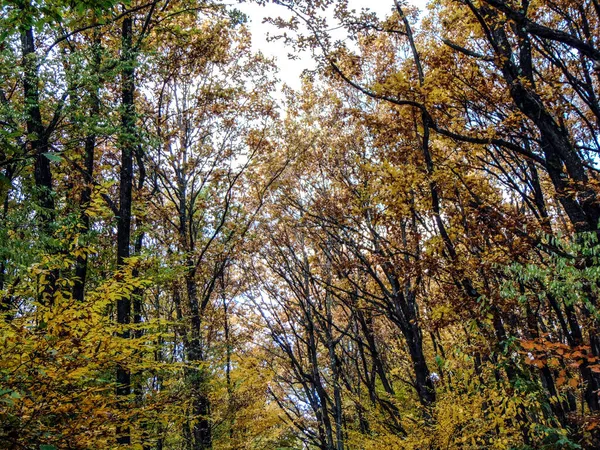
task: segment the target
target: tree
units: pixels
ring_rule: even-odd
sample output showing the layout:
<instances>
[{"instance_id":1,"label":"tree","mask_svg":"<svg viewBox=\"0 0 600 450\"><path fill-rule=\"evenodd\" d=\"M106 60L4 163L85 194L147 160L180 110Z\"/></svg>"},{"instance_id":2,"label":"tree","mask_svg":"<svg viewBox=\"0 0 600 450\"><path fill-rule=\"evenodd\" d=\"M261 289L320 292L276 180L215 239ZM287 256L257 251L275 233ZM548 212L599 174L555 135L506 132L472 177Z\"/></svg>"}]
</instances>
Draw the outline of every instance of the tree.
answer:
<instances>
[{"instance_id":1,"label":"tree","mask_svg":"<svg viewBox=\"0 0 600 450\"><path fill-rule=\"evenodd\" d=\"M276 2L295 14L290 20L272 19L295 50L311 50L319 66L304 74L300 90L280 86L274 62L253 51L244 14L219 1L46 1L1 2L0 93L0 440L6 448L287 449L474 448L597 448L600 441L598 305L598 101L597 1L434 1L425 15L401 1L390 1L387 17L350 9L349 1Z\"/></svg>"}]
</instances>

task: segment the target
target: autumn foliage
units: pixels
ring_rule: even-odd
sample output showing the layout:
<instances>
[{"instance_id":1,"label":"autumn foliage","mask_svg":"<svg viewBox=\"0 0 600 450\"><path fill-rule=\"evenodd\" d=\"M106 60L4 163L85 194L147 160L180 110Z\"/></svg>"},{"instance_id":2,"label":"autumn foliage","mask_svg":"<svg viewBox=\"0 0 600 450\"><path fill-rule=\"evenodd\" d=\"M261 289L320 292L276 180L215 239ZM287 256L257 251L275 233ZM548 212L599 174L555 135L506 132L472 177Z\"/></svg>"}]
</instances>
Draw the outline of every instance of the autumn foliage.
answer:
<instances>
[{"instance_id":1,"label":"autumn foliage","mask_svg":"<svg viewBox=\"0 0 600 450\"><path fill-rule=\"evenodd\" d=\"M312 56L315 69L306 71L297 90L278 79L277 62L253 50L246 16L232 4L215 0L0 1L0 449L238 449L592 449L600 447L600 180L598 162L600 123L600 5L597 0L432 0L424 12L399 0L390 0L388 16L352 9L349 1L277 1L282 16L268 18L293 53Z\"/></svg>"}]
</instances>

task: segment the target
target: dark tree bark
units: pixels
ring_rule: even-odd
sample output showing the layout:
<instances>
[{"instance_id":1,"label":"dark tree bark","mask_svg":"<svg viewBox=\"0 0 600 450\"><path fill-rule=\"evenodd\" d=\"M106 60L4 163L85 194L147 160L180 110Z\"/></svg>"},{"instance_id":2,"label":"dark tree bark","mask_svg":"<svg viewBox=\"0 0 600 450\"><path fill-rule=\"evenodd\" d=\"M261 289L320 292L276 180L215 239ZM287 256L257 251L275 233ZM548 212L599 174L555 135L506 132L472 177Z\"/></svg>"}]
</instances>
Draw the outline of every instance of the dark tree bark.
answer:
<instances>
[{"instance_id":1,"label":"dark tree bark","mask_svg":"<svg viewBox=\"0 0 600 450\"><path fill-rule=\"evenodd\" d=\"M121 113L121 134L120 139L121 159L119 195L120 202L117 226L117 265L120 269L125 267L126 259L130 257L131 215L133 176L133 155L135 150L136 140L134 96L135 84L135 75L134 71L135 57L132 46L133 28L133 19L127 16L123 21L122 27L121 84L122 82ZM117 396L126 397L131 393L131 373L127 367L119 365L117 369L116 379L117 383ZM131 321L131 297L124 297L117 300L117 323L127 326ZM117 443L126 445L131 443L130 432L127 426L117 428ZM129 331L124 331L120 337L129 338Z\"/></svg>"},{"instance_id":2,"label":"dark tree bark","mask_svg":"<svg viewBox=\"0 0 600 450\"><path fill-rule=\"evenodd\" d=\"M81 194L80 203L82 231L84 235L88 233L90 228L90 219L88 215L85 211L91 199L93 174L94 170L94 155L96 144L96 134L95 130L91 130L85 139L84 146L84 165L85 177L84 181L85 185ZM75 283L73 287L73 298L78 301L83 301L87 272L88 256L85 254L78 257L76 261L75 272ZM96 80L90 90L89 97L90 110L89 115L91 126L94 127L100 112L99 83ZM92 67L92 71L97 75L100 69L101 57L100 36L97 30L94 34Z\"/></svg>"},{"instance_id":3,"label":"dark tree bark","mask_svg":"<svg viewBox=\"0 0 600 450\"><path fill-rule=\"evenodd\" d=\"M191 316L191 338L188 343L187 356L190 364L199 366L187 369L187 379L190 384L192 401L192 413L195 423L191 431L192 437L192 450L206 450L212 448L212 425L210 419L211 404L206 391L207 380L205 370L202 366L204 362L204 355L202 345L202 316L206 303L199 303L195 266L191 266L195 268L187 272L185 280L188 300ZM189 262L194 265L194 260Z\"/></svg>"},{"instance_id":4,"label":"dark tree bark","mask_svg":"<svg viewBox=\"0 0 600 450\"><path fill-rule=\"evenodd\" d=\"M55 208L52 185L52 177L50 161L47 155L49 151L49 136L53 129L53 124L44 127L40 106L38 62L36 56L35 40L32 26L28 26L21 30L21 43L23 70L23 94L25 106L26 126L30 150L34 157L34 177L36 190L35 195L40 221L40 230L42 234L48 237L52 236L53 223L55 218ZM41 303L51 303L55 288L56 279L58 275L58 271L54 269L48 273L48 280L39 297ZM31 7L28 2L22 2L21 9L27 15ZM48 247L49 252L54 250Z\"/></svg>"},{"instance_id":5,"label":"dark tree bark","mask_svg":"<svg viewBox=\"0 0 600 450\"><path fill-rule=\"evenodd\" d=\"M580 232L591 231L597 232L600 218L600 207L595 191L590 187L588 173L579 154L574 146L566 128L561 126L552 115L535 89L529 33L533 30L531 23L520 13L513 12L500 1L485 0L492 7L486 6L476 9L471 2L467 3L484 28L491 30L487 37L499 60L499 68L508 87L512 99L517 107L538 129L541 139L541 149L544 155L546 169L557 193L557 196L575 229ZM505 31L506 23L499 17L495 8L502 11L515 21L520 50L515 55L512 49L510 40ZM561 40L562 33L557 31L552 37L543 32L541 37ZM522 80L523 75L531 84L527 87ZM574 190L578 195L573 195L569 190ZM566 43L574 45L571 41Z\"/></svg>"}]
</instances>

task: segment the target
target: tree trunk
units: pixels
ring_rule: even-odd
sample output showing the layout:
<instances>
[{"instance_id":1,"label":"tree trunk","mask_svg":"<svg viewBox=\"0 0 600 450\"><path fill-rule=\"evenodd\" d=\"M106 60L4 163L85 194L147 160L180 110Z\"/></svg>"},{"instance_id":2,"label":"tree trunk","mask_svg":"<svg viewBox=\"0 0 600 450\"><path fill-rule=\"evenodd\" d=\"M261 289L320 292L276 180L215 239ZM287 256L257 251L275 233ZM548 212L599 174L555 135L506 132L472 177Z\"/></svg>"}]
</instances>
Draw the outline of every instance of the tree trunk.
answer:
<instances>
[{"instance_id":1,"label":"tree trunk","mask_svg":"<svg viewBox=\"0 0 600 450\"><path fill-rule=\"evenodd\" d=\"M134 64L135 60L132 47L133 21L128 17L123 20L122 29L122 48L121 63L122 91L121 134L120 138L121 154L121 161L119 194L120 202L117 229L117 265L121 270L126 264L126 260L130 255L131 211L133 175L133 154L135 150L135 124L134 91L135 86L134 75ZM131 374L127 367L120 365L117 368L117 396L124 397L129 396L131 389ZM117 299L117 323L124 325L129 325L131 317L131 298L126 297ZM126 445L131 443L129 428L125 425L117 429L117 443ZM129 331L123 331L120 337L129 338Z\"/></svg>"},{"instance_id":2,"label":"tree trunk","mask_svg":"<svg viewBox=\"0 0 600 450\"><path fill-rule=\"evenodd\" d=\"M52 236L52 227L55 217L55 208L52 187L52 176L50 162L47 156L49 149L48 135L51 130L47 129L43 126L40 106L38 64L35 51L34 29L30 26L21 31L21 42L23 65L23 91L28 138L34 158L34 176L36 191L34 197L37 203L41 235ZM39 295L39 302L51 304L55 289L55 283L59 272L55 269L51 269L48 274L47 281ZM26 4L21 7L24 13L30 6Z\"/></svg>"},{"instance_id":3,"label":"tree trunk","mask_svg":"<svg viewBox=\"0 0 600 450\"><path fill-rule=\"evenodd\" d=\"M187 355L190 366L198 366L187 369L186 374L191 391L192 403L192 415L195 422L191 431L192 439L192 450L206 450L212 448L212 425L210 419L210 415L211 405L206 390L207 377L203 366L204 360L201 335L201 309L199 303L195 276L196 270L190 270L186 276L186 287L191 317L191 338L188 342Z\"/></svg>"},{"instance_id":4,"label":"tree trunk","mask_svg":"<svg viewBox=\"0 0 600 450\"><path fill-rule=\"evenodd\" d=\"M91 199L94 164L94 155L96 143L96 131L92 129L88 134L85 140L84 146L85 164L84 168L85 172L85 186L82 192L80 202L82 233L84 235L88 233L90 226L90 219L86 211ZM78 301L84 301L84 296L85 284L87 276L87 253L76 258L75 277L73 289L73 298ZM91 120L91 126L94 127L100 111L99 84L96 80L90 91L90 108L89 117ZM96 75L100 69L101 60L100 37L99 33L95 31L94 35L92 68L92 72Z\"/></svg>"}]
</instances>

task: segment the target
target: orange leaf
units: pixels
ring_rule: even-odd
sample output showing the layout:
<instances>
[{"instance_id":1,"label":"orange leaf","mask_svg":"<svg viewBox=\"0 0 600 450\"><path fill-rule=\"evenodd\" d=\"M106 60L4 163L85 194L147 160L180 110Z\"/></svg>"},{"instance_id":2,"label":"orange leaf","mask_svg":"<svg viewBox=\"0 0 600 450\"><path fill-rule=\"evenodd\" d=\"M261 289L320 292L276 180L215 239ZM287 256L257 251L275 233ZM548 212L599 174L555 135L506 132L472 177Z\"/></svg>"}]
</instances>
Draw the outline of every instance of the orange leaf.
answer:
<instances>
[{"instance_id":1,"label":"orange leaf","mask_svg":"<svg viewBox=\"0 0 600 450\"><path fill-rule=\"evenodd\" d=\"M522 348L526 349L527 350L531 350L534 348L535 344L535 342L522 340L521 343Z\"/></svg>"}]
</instances>

